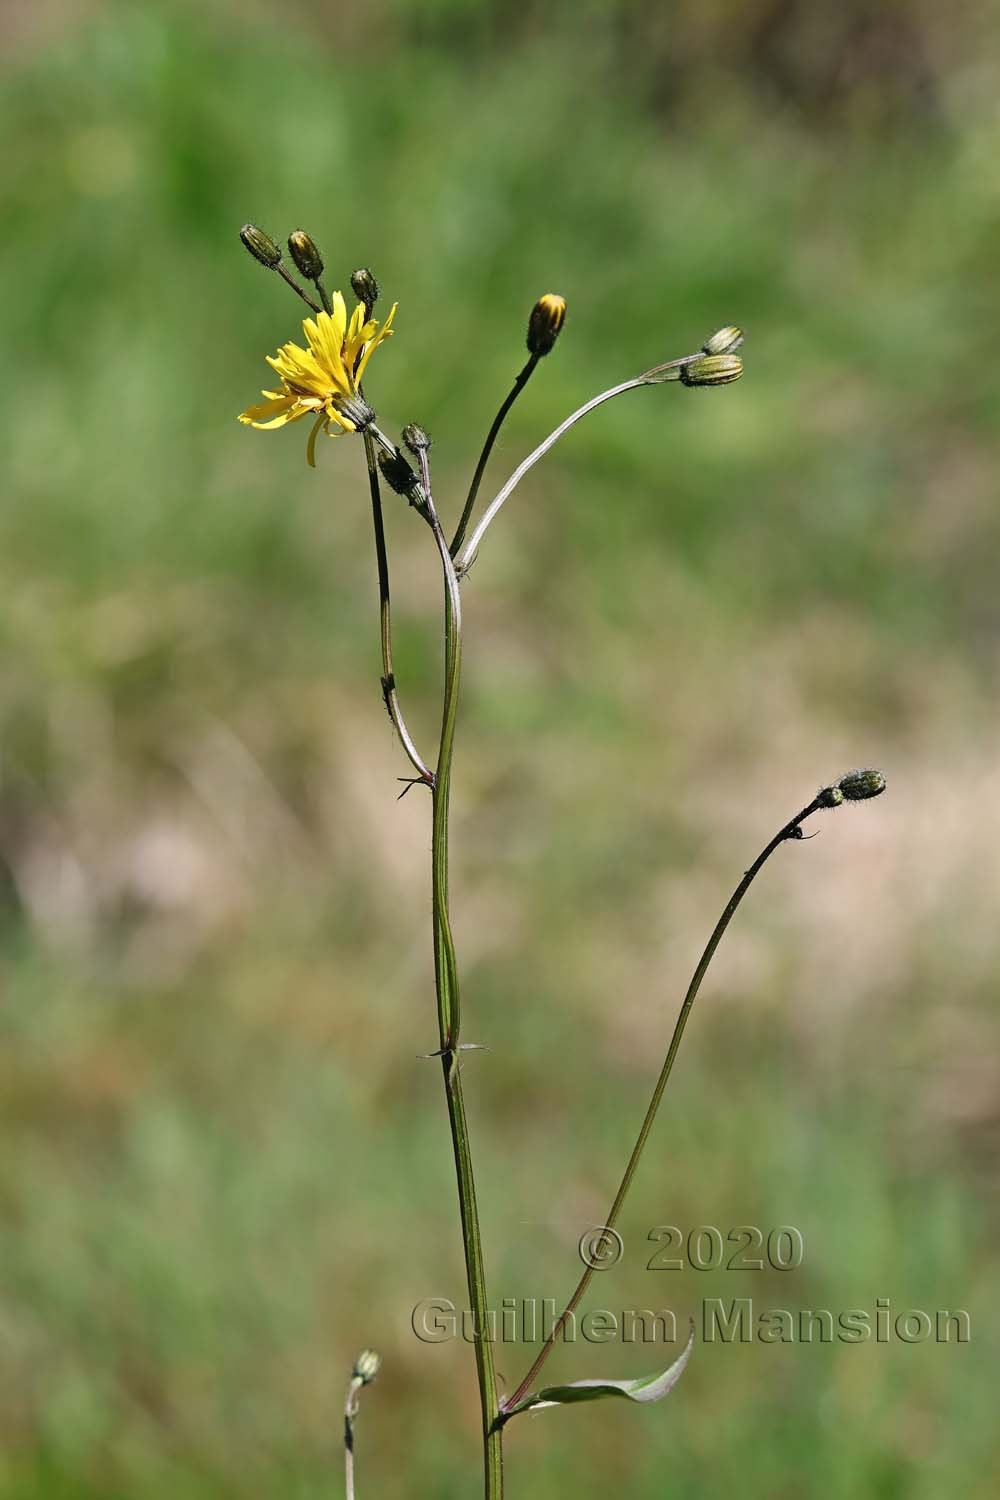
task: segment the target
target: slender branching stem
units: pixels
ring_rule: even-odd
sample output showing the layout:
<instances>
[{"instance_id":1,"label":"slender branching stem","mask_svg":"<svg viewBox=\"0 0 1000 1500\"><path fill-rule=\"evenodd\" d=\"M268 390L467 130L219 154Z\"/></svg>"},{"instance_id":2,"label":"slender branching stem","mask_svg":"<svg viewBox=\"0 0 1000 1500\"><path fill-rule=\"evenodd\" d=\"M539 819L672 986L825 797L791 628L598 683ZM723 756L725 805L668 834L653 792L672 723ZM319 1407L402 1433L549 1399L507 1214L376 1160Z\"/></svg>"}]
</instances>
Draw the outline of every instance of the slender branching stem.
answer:
<instances>
[{"instance_id":1,"label":"slender branching stem","mask_svg":"<svg viewBox=\"0 0 1000 1500\"><path fill-rule=\"evenodd\" d=\"M427 505L424 515L430 526L441 558L445 589L445 670L441 733L433 790L432 859L432 894L435 968L439 1001L440 1046L447 1051L457 1051L461 1027L460 994L454 945L450 925L448 881L450 790L461 671L461 595L455 571L429 488L429 464L426 452L421 452L420 460Z\"/></svg>"},{"instance_id":2,"label":"slender branching stem","mask_svg":"<svg viewBox=\"0 0 1000 1500\"><path fill-rule=\"evenodd\" d=\"M432 864L434 954L442 1068L455 1163L468 1291L474 1327L474 1344L480 1399L484 1453L484 1489L486 1500L501 1500L503 1489L502 1441L480 1226L469 1137L462 1086L459 1045L460 1015L458 974L448 906L449 800L461 666L461 597L452 559L433 503L427 451L419 453L426 508L421 511L431 528L442 562L445 596L445 675L440 745L433 785Z\"/></svg>"},{"instance_id":3,"label":"slender branching stem","mask_svg":"<svg viewBox=\"0 0 1000 1500\"><path fill-rule=\"evenodd\" d=\"M480 1401L484 1462L484 1491L486 1500L503 1500L502 1429L493 1354L479 1219L458 1051L446 1051L441 1056L456 1169L467 1280L473 1323L474 1345Z\"/></svg>"},{"instance_id":4,"label":"slender branching stem","mask_svg":"<svg viewBox=\"0 0 1000 1500\"><path fill-rule=\"evenodd\" d=\"M320 277L316 277L314 283L317 292L320 297L323 308L328 315L332 315L332 303L325 285Z\"/></svg>"},{"instance_id":5,"label":"slender branching stem","mask_svg":"<svg viewBox=\"0 0 1000 1500\"><path fill-rule=\"evenodd\" d=\"M429 785L433 784L433 773L421 757L404 720L398 696L393 666L391 605L388 563L378 468L376 463L374 442L369 433L364 432L364 442L370 488L377 567L380 608L380 631L383 671L381 682L385 707L396 730L406 754L421 780Z\"/></svg>"},{"instance_id":6,"label":"slender branching stem","mask_svg":"<svg viewBox=\"0 0 1000 1500\"><path fill-rule=\"evenodd\" d=\"M541 356L533 352L517 377L512 388L498 410L488 433L472 479L461 517L450 545L450 552L453 558L457 555L465 538L484 472L500 429L514 403L533 373Z\"/></svg>"},{"instance_id":7,"label":"slender branching stem","mask_svg":"<svg viewBox=\"0 0 1000 1500\"><path fill-rule=\"evenodd\" d=\"M639 388L646 382L640 377L636 377L600 393L570 415L519 465L489 505L464 549L456 559L456 567L460 576L467 571L488 528L506 501L525 475L554 445L558 440L586 415L611 399L630 390Z\"/></svg>"},{"instance_id":8,"label":"slender branching stem","mask_svg":"<svg viewBox=\"0 0 1000 1500\"><path fill-rule=\"evenodd\" d=\"M581 419L608 401L624 393L647 385L656 384L679 378L681 366L702 357L700 351L663 364L606 390L582 405L553 430L515 470L491 502L456 561L456 571L460 578L468 571L488 528L506 501L520 482L535 464ZM453 545L453 556L457 550Z\"/></svg>"},{"instance_id":9,"label":"slender branching stem","mask_svg":"<svg viewBox=\"0 0 1000 1500\"><path fill-rule=\"evenodd\" d=\"M291 289L309 306L312 311L317 313L322 310L295 280L280 262L274 268Z\"/></svg>"},{"instance_id":10,"label":"slender branching stem","mask_svg":"<svg viewBox=\"0 0 1000 1500\"><path fill-rule=\"evenodd\" d=\"M605 1221L607 1231L614 1230L651 1130L679 1048L690 1013L712 959L731 920L754 879L779 845L788 840L801 838L801 824L822 806L820 799L814 799L778 831L743 875L718 921L702 953L692 977L678 1015L663 1064L621 1182ZM518 1405L534 1384L557 1339L586 1292L594 1273L595 1262L587 1265L566 1307L553 1327L531 1367L514 1392L502 1402L501 1409L505 1412Z\"/></svg>"}]
</instances>

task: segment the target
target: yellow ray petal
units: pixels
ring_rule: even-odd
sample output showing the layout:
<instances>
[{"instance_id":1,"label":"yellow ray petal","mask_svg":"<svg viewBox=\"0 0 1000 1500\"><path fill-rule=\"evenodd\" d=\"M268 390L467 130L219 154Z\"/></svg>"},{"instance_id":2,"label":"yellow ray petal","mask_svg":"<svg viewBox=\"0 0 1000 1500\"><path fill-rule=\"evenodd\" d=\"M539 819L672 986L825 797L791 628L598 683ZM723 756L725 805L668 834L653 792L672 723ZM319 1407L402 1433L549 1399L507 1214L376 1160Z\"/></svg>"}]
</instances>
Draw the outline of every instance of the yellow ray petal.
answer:
<instances>
[{"instance_id":1,"label":"yellow ray petal","mask_svg":"<svg viewBox=\"0 0 1000 1500\"><path fill-rule=\"evenodd\" d=\"M334 320L328 314L320 313L314 323L309 319L311 327L311 348L316 362L323 372L327 390L335 389L345 393L350 390L342 356L342 343Z\"/></svg>"},{"instance_id":2,"label":"yellow ray petal","mask_svg":"<svg viewBox=\"0 0 1000 1500\"><path fill-rule=\"evenodd\" d=\"M352 340L357 339L366 321L365 308L363 304L358 304L351 316L347 336L347 340Z\"/></svg>"},{"instance_id":3,"label":"yellow ray petal","mask_svg":"<svg viewBox=\"0 0 1000 1500\"><path fill-rule=\"evenodd\" d=\"M321 428L326 420L325 413L321 412L311 429L307 444L307 461L310 467L316 468L315 459L315 449L316 439Z\"/></svg>"},{"instance_id":4,"label":"yellow ray petal","mask_svg":"<svg viewBox=\"0 0 1000 1500\"><path fill-rule=\"evenodd\" d=\"M328 435L334 436L355 431L354 424L340 413L332 404L328 403L326 409L327 416L337 431L332 431L328 426Z\"/></svg>"},{"instance_id":5,"label":"yellow ray petal","mask_svg":"<svg viewBox=\"0 0 1000 1500\"><path fill-rule=\"evenodd\" d=\"M251 425L259 427L276 427L284 424L290 420L290 413L295 404L295 398L290 396L279 396L252 406L239 415L238 420L245 425Z\"/></svg>"},{"instance_id":6,"label":"yellow ray petal","mask_svg":"<svg viewBox=\"0 0 1000 1500\"><path fill-rule=\"evenodd\" d=\"M331 320L333 324L337 345L342 345L347 326L347 320L346 305L342 294L338 291L333 293L331 300L332 309Z\"/></svg>"}]
</instances>

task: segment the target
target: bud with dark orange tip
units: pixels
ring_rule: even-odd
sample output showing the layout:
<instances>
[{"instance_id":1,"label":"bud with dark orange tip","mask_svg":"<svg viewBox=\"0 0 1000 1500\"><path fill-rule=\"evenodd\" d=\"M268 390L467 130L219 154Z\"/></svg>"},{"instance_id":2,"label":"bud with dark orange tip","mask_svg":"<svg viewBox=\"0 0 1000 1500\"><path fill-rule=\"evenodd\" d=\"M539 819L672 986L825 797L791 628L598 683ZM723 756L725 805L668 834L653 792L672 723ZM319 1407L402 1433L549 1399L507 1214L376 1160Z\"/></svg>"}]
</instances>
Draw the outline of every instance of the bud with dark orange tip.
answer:
<instances>
[{"instance_id":1,"label":"bud with dark orange tip","mask_svg":"<svg viewBox=\"0 0 1000 1500\"><path fill-rule=\"evenodd\" d=\"M527 346L532 355L539 357L546 355L552 350L565 320L566 302L561 295L549 293L544 295L537 300L530 314L527 335Z\"/></svg>"},{"instance_id":2,"label":"bud with dark orange tip","mask_svg":"<svg viewBox=\"0 0 1000 1500\"><path fill-rule=\"evenodd\" d=\"M289 234L288 243L289 252L300 274L310 281L317 281L323 274L324 264L315 242L305 231L297 230Z\"/></svg>"},{"instance_id":3,"label":"bud with dark orange tip","mask_svg":"<svg viewBox=\"0 0 1000 1500\"><path fill-rule=\"evenodd\" d=\"M253 224L245 224L240 231L240 239L247 251L266 268L275 269L282 260L281 251L272 239L263 231Z\"/></svg>"}]
</instances>

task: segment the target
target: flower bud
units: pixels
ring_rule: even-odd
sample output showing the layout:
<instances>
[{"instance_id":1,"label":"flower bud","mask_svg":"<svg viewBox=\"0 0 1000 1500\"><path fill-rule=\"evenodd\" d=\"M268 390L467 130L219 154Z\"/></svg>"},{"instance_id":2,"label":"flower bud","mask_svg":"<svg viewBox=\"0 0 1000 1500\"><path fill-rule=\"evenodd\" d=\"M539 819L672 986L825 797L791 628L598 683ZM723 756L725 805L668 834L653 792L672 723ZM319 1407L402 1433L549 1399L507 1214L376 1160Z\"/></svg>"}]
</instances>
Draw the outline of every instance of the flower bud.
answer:
<instances>
[{"instance_id":1,"label":"flower bud","mask_svg":"<svg viewBox=\"0 0 1000 1500\"><path fill-rule=\"evenodd\" d=\"M680 367L680 378L683 384L690 386L712 386L730 383L741 377L743 366L741 359L735 354L703 355Z\"/></svg>"},{"instance_id":2,"label":"flower bud","mask_svg":"<svg viewBox=\"0 0 1000 1500\"><path fill-rule=\"evenodd\" d=\"M883 793L886 789L886 779L883 773L877 769L865 768L850 771L839 779L837 786L846 800L853 802L871 799Z\"/></svg>"},{"instance_id":3,"label":"flower bud","mask_svg":"<svg viewBox=\"0 0 1000 1500\"><path fill-rule=\"evenodd\" d=\"M565 320L566 306L565 299L557 294L544 294L537 300L530 314L527 335L527 346L530 352L537 357L546 355L552 350Z\"/></svg>"},{"instance_id":4,"label":"flower bud","mask_svg":"<svg viewBox=\"0 0 1000 1500\"><path fill-rule=\"evenodd\" d=\"M839 785L834 784L823 788L817 793L817 802L820 807L829 809L841 805L845 799Z\"/></svg>"},{"instance_id":5,"label":"flower bud","mask_svg":"<svg viewBox=\"0 0 1000 1500\"><path fill-rule=\"evenodd\" d=\"M324 265L317 247L311 237L305 231L297 230L289 234L288 243L289 252L300 274L309 281L316 281L323 275Z\"/></svg>"},{"instance_id":6,"label":"flower bud","mask_svg":"<svg viewBox=\"0 0 1000 1500\"><path fill-rule=\"evenodd\" d=\"M380 295L380 287L372 272L367 268L360 268L352 273L350 280L352 289L359 301L365 305L366 318L370 318L375 305Z\"/></svg>"},{"instance_id":7,"label":"flower bud","mask_svg":"<svg viewBox=\"0 0 1000 1500\"><path fill-rule=\"evenodd\" d=\"M240 238L244 246L253 257L266 267L273 269L281 262L282 256L280 249L270 237L255 225L246 223L240 231Z\"/></svg>"},{"instance_id":8,"label":"flower bud","mask_svg":"<svg viewBox=\"0 0 1000 1500\"><path fill-rule=\"evenodd\" d=\"M408 499L411 504L419 509L426 507L427 497L419 477L399 451L392 454L381 451L378 456L379 467L387 483L394 492Z\"/></svg>"},{"instance_id":9,"label":"flower bud","mask_svg":"<svg viewBox=\"0 0 1000 1500\"><path fill-rule=\"evenodd\" d=\"M358 1379L364 1384L369 1384L377 1377L381 1364L381 1356L372 1349L365 1349L359 1355L355 1361L352 1374L354 1379Z\"/></svg>"},{"instance_id":10,"label":"flower bud","mask_svg":"<svg viewBox=\"0 0 1000 1500\"><path fill-rule=\"evenodd\" d=\"M432 445L431 438L422 427L411 422L403 428L401 436L405 447L412 453L417 455L422 451L429 451Z\"/></svg>"},{"instance_id":11,"label":"flower bud","mask_svg":"<svg viewBox=\"0 0 1000 1500\"><path fill-rule=\"evenodd\" d=\"M716 331L702 346L704 354L712 356L733 354L740 348L744 341L744 335L741 329L735 326L727 326Z\"/></svg>"}]
</instances>

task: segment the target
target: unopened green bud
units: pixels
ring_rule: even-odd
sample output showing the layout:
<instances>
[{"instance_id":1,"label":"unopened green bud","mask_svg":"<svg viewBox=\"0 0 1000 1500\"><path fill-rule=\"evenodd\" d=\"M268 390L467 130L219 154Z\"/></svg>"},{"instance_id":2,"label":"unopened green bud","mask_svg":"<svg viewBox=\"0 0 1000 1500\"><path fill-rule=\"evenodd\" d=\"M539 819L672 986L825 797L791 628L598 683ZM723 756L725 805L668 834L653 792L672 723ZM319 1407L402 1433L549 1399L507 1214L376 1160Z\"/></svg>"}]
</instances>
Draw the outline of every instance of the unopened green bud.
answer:
<instances>
[{"instance_id":1,"label":"unopened green bud","mask_svg":"<svg viewBox=\"0 0 1000 1500\"><path fill-rule=\"evenodd\" d=\"M380 287L373 273L367 268L360 268L352 273L350 280L352 288L359 302L363 303L366 313L366 318L370 318L375 305L380 295Z\"/></svg>"},{"instance_id":2,"label":"unopened green bud","mask_svg":"<svg viewBox=\"0 0 1000 1500\"><path fill-rule=\"evenodd\" d=\"M412 453L417 455L422 451L429 451L432 445L432 440L423 428L416 424L410 423L403 428L401 436L405 447Z\"/></svg>"},{"instance_id":3,"label":"unopened green bud","mask_svg":"<svg viewBox=\"0 0 1000 1500\"><path fill-rule=\"evenodd\" d=\"M744 335L741 329L735 326L728 326L718 330L702 346L704 354L715 356L735 353L744 342Z\"/></svg>"},{"instance_id":4,"label":"unopened green bud","mask_svg":"<svg viewBox=\"0 0 1000 1500\"><path fill-rule=\"evenodd\" d=\"M826 808L836 807L846 802L859 802L879 796L886 790L886 779L883 773L877 769L865 768L852 770L841 777L833 784L821 789L817 796L819 806Z\"/></svg>"},{"instance_id":5,"label":"unopened green bud","mask_svg":"<svg viewBox=\"0 0 1000 1500\"><path fill-rule=\"evenodd\" d=\"M355 1361L352 1374L354 1378L359 1380L364 1384L369 1384L377 1377L381 1364L381 1357L374 1349L365 1349L359 1355Z\"/></svg>"},{"instance_id":6,"label":"unopened green bud","mask_svg":"<svg viewBox=\"0 0 1000 1500\"><path fill-rule=\"evenodd\" d=\"M289 252L300 274L308 280L316 281L323 275L324 265L317 247L311 237L305 231L297 230L289 234L288 243Z\"/></svg>"},{"instance_id":7,"label":"unopened green bud","mask_svg":"<svg viewBox=\"0 0 1000 1500\"><path fill-rule=\"evenodd\" d=\"M883 773L875 768L854 769L840 778L837 785L845 800L853 802L871 799L883 793L886 789L886 779Z\"/></svg>"},{"instance_id":8,"label":"unopened green bud","mask_svg":"<svg viewBox=\"0 0 1000 1500\"><path fill-rule=\"evenodd\" d=\"M539 357L546 355L552 350L565 320L566 302L562 296L550 293L544 295L537 300L530 314L527 335L527 347L532 354Z\"/></svg>"},{"instance_id":9,"label":"unopened green bud","mask_svg":"<svg viewBox=\"0 0 1000 1500\"><path fill-rule=\"evenodd\" d=\"M411 505L421 509L426 506L427 496L419 477L399 451L392 454L383 451L378 454L379 467L387 483L394 492L407 498Z\"/></svg>"},{"instance_id":10,"label":"unopened green bud","mask_svg":"<svg viewBox=\"0 0 1000 1500\"><path fill-rule=\"evenodd\" d=\"M272 239L258 227L252 224L245 224L240 231L240 238L244 246L253 257L266 267L273 269L281 262L282 256L281 251Z\"/></svg>"},{"instance_id":11,"label":"unopened green bud","mask_svg":"<svg viewBox=\"0 0 1000 1500\"><path fill-rule=\"evenodd\" d=\"M681 367L680 374L681 382L689 386L712 386L730 383L740 378L743 371L742 360L735 354L708 355L704 354Z\"/></svg>"}]
</instances>

